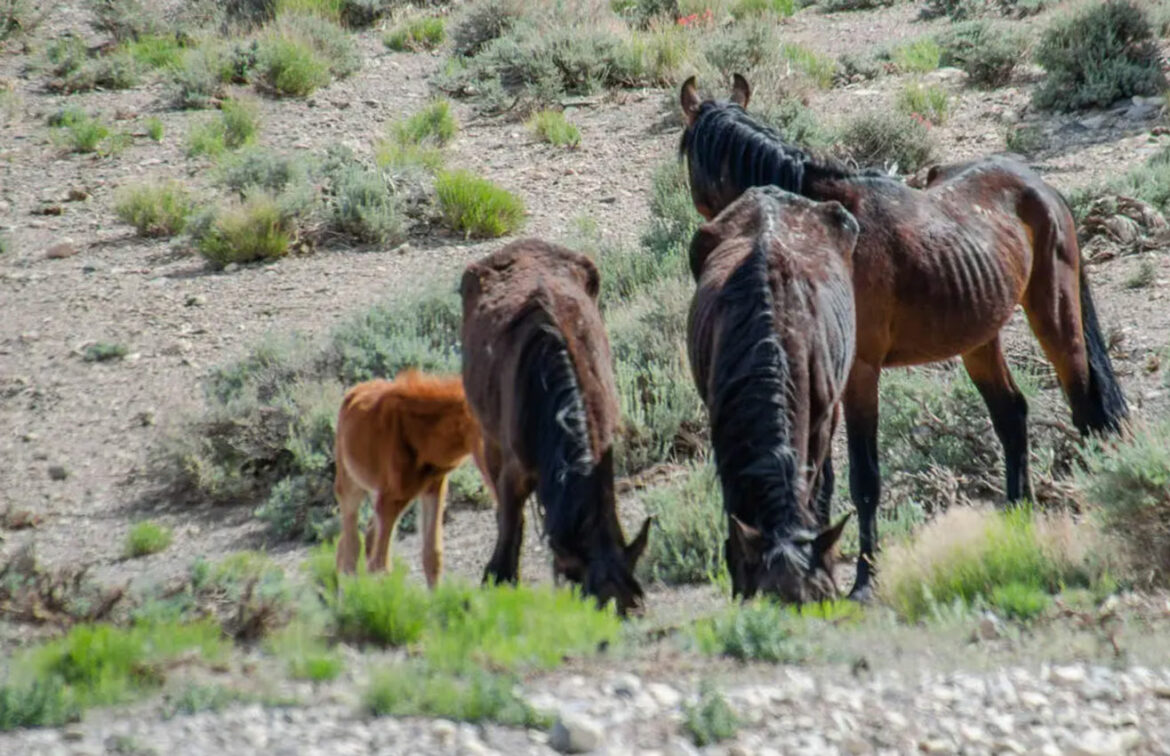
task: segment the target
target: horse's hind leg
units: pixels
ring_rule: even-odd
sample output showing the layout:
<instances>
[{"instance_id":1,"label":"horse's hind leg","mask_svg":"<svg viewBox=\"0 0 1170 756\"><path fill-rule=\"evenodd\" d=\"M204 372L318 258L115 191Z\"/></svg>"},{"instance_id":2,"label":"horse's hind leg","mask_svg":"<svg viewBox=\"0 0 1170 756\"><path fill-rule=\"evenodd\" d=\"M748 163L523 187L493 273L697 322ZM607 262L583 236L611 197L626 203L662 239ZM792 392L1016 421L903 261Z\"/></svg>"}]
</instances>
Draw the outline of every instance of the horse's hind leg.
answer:
<instances>
[{"instance_id":1,"label":"horse's hind leg","mask_svg":"<svg viewBox=\"0 0 1170 756\"><path fill-rule=\"evenodd\" d=\"M384 492L379 492L373 520L376 525L371 528L374 532L374 536L367 544L367 571L371 573L387 570L389 560L390 540L399 518L410 502L410 498L393 497Z\"/></svg>"},{"instance_id":2,"label":"horse's hind leg","mask_svg":"<svg viewBox=\"0 0 1170 756\"><path fill-rule=\"evenodd\" d=\"M430 482L425 489L418 504L422 519L422 558L425 577L429 588L434 589L442 572L443 552L442 537L442 525L447 489L447 475L445 475Z\"/></svg>"},{"instance_id":3,"label":"horse's hind leg","mask_svg":"<svg viewBox=\"0 0 1170 756\"><path fill-rule=\"evenodd\" d=\"M524 526L523 505L532 491L533 486L527 475L521 470L508 466L496 477L497 511L497 540L493 554L485 570L484 582L491 580L500 583L517 581Z\"/></svg>"},{"instance_id":4,"label":"horse's hind leg","mask_svg":"<svg viewBox=\"0 0 1170 756\"><path fill-rule=\"evenodd\" d=\"M878 387L880 369L857 358L852 368L846 388L844 402L848 453L850 464L850 484L851 496L858 512L860 554L858 560L856 579L849 597L860 602L868 601L872 595L871 577L878 538L876 517L880 500L881 481L878 460Z\"/></svg>"},{"instance_id":5,"label":"horse's hind leg","mask_svg":"<svg viewBox=\"0 0 1170 756\"><path fill-rule=\"evenodd\" d=\"M1028 467L1027 406L1026 399L1013 380L1002 351L999 335L993 339L963 355L963 362L967 372L979 391L989 411L993 426L1004 450L1006 473L1006 498L1010 503L1023 498L1034 499Z\"/></svg>"},{"instance_id":6,"label":"horse's hind leg","mask_svg":"<svg viewBox=\"0 0 1170 756\"><path fill-rule=\"evenodd\" d=\"M334 491L340 513L341 530L336 553L336 565L339 573L352 574L356 571L357 560L361 549L358 519L361 502L367 493L352 479L339 459L336 469Z\"/></svg>"}]
</instances>

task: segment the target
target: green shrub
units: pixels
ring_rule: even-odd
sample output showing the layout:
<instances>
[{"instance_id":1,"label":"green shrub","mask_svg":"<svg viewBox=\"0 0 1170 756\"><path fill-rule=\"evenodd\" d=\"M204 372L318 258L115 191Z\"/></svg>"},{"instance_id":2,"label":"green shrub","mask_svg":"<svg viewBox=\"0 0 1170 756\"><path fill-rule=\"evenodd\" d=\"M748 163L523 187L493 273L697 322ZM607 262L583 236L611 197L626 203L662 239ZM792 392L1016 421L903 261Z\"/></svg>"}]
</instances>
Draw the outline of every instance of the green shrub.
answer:
<instances>
[{"instance_id":1,"label":"green shrub","mask_svg":"<svg viewBox=\"0 0 1170 756\"><path fill-rule=\"evenodd\" d=\"M526 213L522 200L494 183L465 170L443 171L436 178L435 190L445 220L452 229L463 232L467 237L490 238L503 236L518 230L523 224Z\"/></svg>"},{"instance_id":2,"label":"green shrub","mask_svg":"<svg viewBox=\"0 0 1170 756\"><path fill-rule=\"evenodd\" d=\"M755 600L725 611L717 617L696 622L692 631L699 650L705 654L726 656L741 661L761 661L775 663L798 663L807 659L811 652L808 642L797 631L799 620L789 611L777 604L762 600Z\"/></svg>"},{"instance_id":3,"label":"green shrub","mask_svg":"<svg viewBox=\"0 0 1170 756\"><path fill-rule=\"evenodd\" d=\"M1100 187L1095 187L1074 195L1070 200L1075 208L1084 208L1094 199L1105 194L1115 194L1135 198L1148 203L1163 213L1170 212L1170 149L1164 148L1150 156L1145 163L1134 167L1110 180Z\"/></svg>"},{"instance_id":4,"label":"green shrub","mask_svg":"<svg viewBox=\"0 0 1170 756\"><path fill-rule=\"evenodd\" d=\"M103 362L122 359L128 352L126 345L115 343L99 342L87 346L83 353L83 360L87 362Z\"/></svg>"},{"instance_id":5,"label":"green shrub","mask_svg":"<svg viewBox=\"0 0 1170 756\"><path fill-rule=\"evenodd\" d=\"M280 258L287 253L293 230L292 218L285 214L272 197L262 193L252 195L243 205L205 214L196 221L193 233L200 253L216 268L222 268L231 263L242 263Z\"/></svg>"},{"instance_id":6,"label":"green shrub","mask_svg":"<svg viewBox=\"0 0 1170 756\"><path fill-rule=\"evenodd\" d=\"M295 14L281 15L276 26L276 32L292 39L300 40L311 46L319 58L325 61L332 76L339 79L345 78L361 69L362 59L352 35L330 20L313 15Z\"/></svg>"},{"instance_id":7,"label":"green shrub","mask_svg":"<svg viewBox=\"0 0 1170 756\"><path fill-rule=\"evenodd\" d=\"M846 11L867 10L877 8L892 6L897 0L822 0L817 4L821 11L828 13Z\"/></svg>"},{"instance_id":8,"label":"green shrub","mask_svg":"<svg viewBox=\"0 0 1170 756\"><path fill-rule=\"evenodd\" d=\"M755 70L780 61L783 47L778 26L774 23L756 21L751 23L737 24L717 30L704 39L702 49L707 61L726 79L736 72L749 76Z\"/></svg>"},{"instance_id":9,"label":"green shrub","mask_svg":"<svg viewBox=\"0 0 1170 756\"><path fill-rule=\"evenodd\" d=\"M1009 128L1005 135L1005 145L1008 150L1025 155L1029 155L1037 152L1046 146L1046 139L1042 128L1035 125L1024 125Z\"/></svg>"},{"instance_id":10,"label":"green shrub","mask_svg":"<svg viewBox=\"0 0 1170 756\"><path fill-rule=\"evenodd\" d=\"M1132 290L1147 288L1156 284L1157 268L1153 260L1149 258L1144 258L1139 264L1137 268L1130 276L1125 279L1124 284L1125 288Z\"/></svg>"},{"instance_id":11,"label":"green shrub","mask_svg":"<svg viewBox=\"0 0 1170 756\"><path fill-rule=\"evenodd\" d=\"M724 570L724 542L726 534L726 518L722 503L722 491L712 465L689 468L685 476L666 485L650 489L642 498L647 514L655 516L655 528L640 568L652 578L670 584L714 582Z\"/></svg>"},{"instance_id":12,"label":"green shrub","mask_svg":"<svg viewBox=\"0 0 1170 756\"><path fill-rule=\"evenodd\" d=\"M181 183L171 181L160 184L144 183L131 186L119 191L115 204L115 212L120 220L134 226L140 236L151 237L161 237L172 236L182 231L192 210L191 195Z\"/></svg>"},{"instance_id":13,"label":"green shrub","mask_svg":"<svg viewBox=\"0 0 1170 756\"><path fill-rule=\"evenodd\" d=\"M268 643L270 650L285 660L291 678L317 681L324 681L334 679L340 674L344 667L343 659L334 651L326 647L322 630L301 620L293 622L271 637Z\"/></svg>"},{"instance_id":14,"label":"green shrub","mask_svg":"<svg viewBox=\"0 0 1170 756\"><path fill-rule=\"evenodd\" d=\"M28 684L0 684L0 732L21 728L44 727L57 727L79 719L81 711L58 676L33 679Z\"/></svg>"},{"instance_id":15,"label":"green shrub","mask_svg":"<svg viewBox=\"0 0 1170 756\"><path fill-rule=\"evenodd\" d=\"M1007 617L1022 621L1028 621L1041 615L1052 605L1052 599L1048 593L1034 585L1018 582L1013 582L994 587L989 598L989 604Z\"/></svg>"},{"instance_id":16,"label":"green shrub","mask_svg":"<svg viewBox=\"0 0 1170 756\"><path fill-rule=\"evenodd\" d=\"M163 710L163 719L170 719L179 715L190 715L202 712L218 712L248 699L243 693L221 685L205 685L187 684L178 693L167 695Z\"/></svg>"},{"instance_id":17,"label":"green shrub","mask_svg":"<svg viewBox=\"0 0 1170 756\"><path fill-rule=\"evenodd\" d=\"M259 128L258 109L254 103L243 100L228 100L223 103L219 115L195 126L189 134L187 156L207 155L215 158L226 151L239 149L254 142Z\"/></svg>"},{"instance_id":18,"label":"green shrub","mask_svg":"<svg viewBox=\"0 0 1170 756\"><path fill-rule=\"evenodd\" d=\"M303 158L294 158L275 153L265 148L252 146L241 150L225 158L218 166L218 178L221 183L242 198L255 189L261 189L274 196L278 196L291 186L307 181L308 177Z\"/></svg>"},{"instance_id":19,"label":"green shrub","mask_svg":"<svg viewBox=\"0 0 1170 756\"><path fill-rule=\"evenodd\" d=\"M317 89L328 84L331 80L328 61L319 55L308 42L289 35L271 34L262 41L257 62L257 73L261 81L278 95L301 97L307 96Z\"/></svg>"},{"instance_id":20,"label":"green shrub","mask_svg":"<svg viewBox=\"0 0 1170 756\"><path fill-rule=\"evenodd\" d=\"M580 143L580 131L578 127L567 120L561 110L542 110L532 116L528 122L528 128L542 140L558 147L565 146L576 148Z\"/></svg>"},{"instance_id":21,"label":"green shrub","mask_svg":"<svg viewBox=\"0 0 1170 756\"><path fill-rule=\"evenodd\" d=\"M0 4L0 43L32 34L40 25L51 10L32 0L3 0Z\"/></svg>"},{"instance_id":22,"label":"green shrub","mask_svg":"<svg viewBox=\"0 0 1170 756\"><path fill-rule=\"evenodd\" d=\"M730 14L738 21L756 16L773 15L781 17L787 17L793 15L796 9L796 0L736 0L729 8Z\"/></svg>"},{"instance_id":23,"label":"green shrub","mask_svg":"<svg viewBox=\"0 0 1170 756\"><path fill-rule=\"evenodd\" d=\"M521 0L485 0L464 7L454 26L452 36L457 54L470 57L477 55L490 43L506 35L524 15L525 5Z\"/></svg>"},{"instance_id":24,"label":"green shrub","mask_svg":"<svg viewBox=\"0 0 1170 756\"><path fill-rule=\"evenodd\" d=\"M443 43L446 37L445 28L445 20L441 17L418 17L401 23L385 35L383 39L385 45L392 50L399 51L414 51L433 50Z\"/></svg>"},{"instance_id":25,"label":"green shrub","mask_svg":"<svg viewBox=\"0 0 1170 756\"><path fill-rule=\"evenodd\" d=\"M683 710L684 715L683 728L697 746L703 747L734 738L739 728L739 722L734 712L720 693L712 686L704 682L700 688L699 700L693 705L684 705Z\"/></svg>"},{"instance_id":26,"label":"green shrub","mask_svg":"<svg viewBox=\"0 0 1170 756\"><path fill-rule=\"evenodd\" d=\"M924 85L916 81L905 86L898 94L897 103L898 109L908 115L919 115L935 125L941 125L946 121L949 104L949 97L946 91L937 85Z\"/></svg>"},{"instance_id":27,"label":"green shrub","mask_svg":"<svg viewBox=\"0 0 1170 756\"><path fill-rule=\"evenodd\" d=\"M1163 422L1153 425L1136 427L1131 438L1121 441L1094 443L1085 453L1084 470L1076 476L1078 487L1097 510L1104 526L1124 547L1136 579L1143 583L1165 583L1170 574L1170 447L1170 423Z\"/></svg>"},{"instance_id":28,"label":"green shrub","mask_svg":"<svg viewBox=\"0 0 1170 756\"><path fill-rule=\"evenodd\" d=\"M88 50L84 41L76 36L69 34L51 42L46 48L44 54L44 66L49 74L56 77L65 77L80 70L88 62Z\"/></svg>"},{"instance_id":29,"label":"green shrub","mask_svg":"<svg viewBox=\"0 0 1170 756\"><path fill-rule=\"evenodd\" d=\"M115 41L122 42L157 33L161 26L158 14L152 9L147 8L140 0L88 0L93 17L91 24L96 31L110 35Z\"/></svg>"},{"instance_id":30,"label":"green shrub","mask_svg":"<svg viewBox=\"0 0 1170 756\"><path fill-rule=\"evenodd\" d=\"M877 166L887 162L895 164L901 173L913 173L931 161L935 153L935 143L927 122L904 114L887 111L875 111L855 117L846 123L839 136L841 148L861 166Z\"/></svg>"},{"instance_id":31,"label":"green shrub","mask_svg":"<svg viewBox=\"0 0 1170 756\"><path fill-rule=\"evenodd\" d=\"M433 172L439 170L443 164L443 154L439 148L425 145L403 143L392 137L387 137L376 142L374 159L377 166L392 173L402 173L417 169Z\"/></svg>"},{"instance_id":32,"label":"green shrub","mask_svg":"<svg viewBox=\"0 0 1170 756\"><path fill-rule=\"evenodd\" d=\"M1160 68L1157 45L1148 20L1141 9L1127 0L1107 0L1100 4L1088 6L1076 13L1056 19L1044 33L1035 51L1035 61L1046 69L1047 77L1034 93L1034 101L1038 107L1065 111L1097 106L1105 107L1122 98L1134 95L1154 95L1166 88L1166 81Z\"/></svg>"},{"instance_id":33,"label":"green shrub","mask_svg":"<svg viewBox=\"0 0 1170 756\"><path fill-rule=\"evenodd\" d=\"M830 88L837 71L837 64L835 60L800 45L792 43L785 43L781 49L782 58L797 70L809 77L816 85L822 88Z\"/></svg>"},{"instance_id":34,"label":"green shrub","mask_svg":"<svg viewBox=\"0 0 1170 756\"><path fill-rule=\"evenodd\" d=\"M143 521L133 526L128 534L125 549L126 555L133 558L157 553L167 548L171 544L172 534L169 528L150 521Z\"/></svg>"},{"instance_id":35,"label":"green shrub","mask_svg":"<svg viewBox=\"0 0 1170 756\"><path fill-rule=\"evenodd\" d=\"M156 142L161 142L164 134L164 125L160 119L156 117L152 117L147 120L145 125L149 138Z\"/></svg>"},{"instance_id":36,"label":"green shrub","mask_svg":"<svg viewBox=\"0 0 1170 756\"><path fill-rule=\"evenodd\" d=\"M488 721L516 727L548 727L548 719L534 710L514 692L515 681L508 677L481 670L471 670L457 675L437 672L417 663L401 664L375 677L364 695L366 709L373 715L440 717L454 721L483 722Z\"/></svg>"},{"instance_id":37,"label":"green shrub","mask_svg":"<svg viewBox=\"0 0 1170 756\"><path fill-rule=\"evenodd\" d=\"M332 224L335 229L352 237L359 242L370 243L400 242L404 237L403 217L391 188L379 172L355 165L335 176L331 183Z\"/></svg>"},{"instance_id":38,"label":"green shrub","mask_svg":"<svg viewBox=\"0 0 1170 756\"><path fill-rule=\"evenodd\" d=\"M785 142L805 148L818 149L826 149L834 139L827 129L820 124L814 111L801 103L799 99L792 97L786 97L777 102L752 103L752 108L757 119L777 129Z\"/></svg>"},{"instance_id":39,"label":"green shrub","mask_svg":"<svg viewBox=\"0 0 1170 756\"><path fill-rule=\"evenodd\" d=\"M1088 523L1075 524L1068 514L1034 515L1029 507L1019 507L1002 512L968 508L953 508L927 526L911 541L887 548L882 559L883 580L879 589L885 600L905 618L914 622L957 602L970 605L993 600L998 589L1003 610L1024 611L1039 603L1034 592L1054 593L1066 587L1091 586L1105 577L1109 568L1108 555L1096 530Z\"/></svg>"},{"instance_id":40,"label":"green shrub","mask_svg":"<svg viewBox=\"0 0 1170 756\"><path fill-rule=\"evenodd\" d=\"M458 125L451 111L451 102L445 99L436 99L427 104L423 109L405 119L392 125L389 132L392 137L400 143L417 145L430 144L437 146L445 146L453 139L458 129Z\"/></svg>"},{"instance_id":41,"label":"green shrub","mask_svg":"<svg viewBox=\"0 0 1170 756\"><path fill-rule=\"evenodd\" d=\"M107 125L77 109L70 108L61 112L58 117L50 119L50 125L58 129L55 137L70 149L70 151L84 154L98 152L103 143L113 135Z\"/></svg>"},{"instance_id":42,"label":"green shrub","mask_svg":"<svg viewBox=\"0 0 1170 756\"><path fill-rule=\"evenodd\" d=\"M941 49L938 43L930 37L921 37L911 42L895 47L889 55L899 71L914 73L926 73L936 69L940 66Z\"/></svg>"},{"instance_id":43,"label":"green shrub","mask_svg":"<svg viewBox=\"0 0 1170 756\"><path fill-rule=\"evenodd\" d=\"M182 40L176 35L145 35L128 41L121 47L139 64L150 69L163 69L176 67L182 64L185 46Z\"/></svg>"},{"instance_id":44,"label":"green shrub","mask_svg":"<svg viewBox=\"0 0 1170 756\"><path fill-rule=\"evenodd\" d=\"M92 70L85 78L85 83L71 88L67 83L67 88L79 90L95 87L111 90L129 89L137 85L141 79L139 64L129 53L122 51L116 51L98 59L85 68Z\"/></svg>"},{"instance_id":45,"label":"green shrub","mask_svg":"<svg viewBox=\"0 0 1170 756\"><path fill-rule=\"evenodd\" d=\"M275 0L275 16L281 16L296 15L317 17L337 23L341 18L341 8L346 0Z\"/></svg>"},{"instance_id":46,"label":"green shrub","mask_svg":"<svg viewBox=\"0 0 1170 756\"><path fill-rule=\"evenodd\" d=\"M204 45L184 52L178 65L168 69L170 80L167 85L169 100L173 106L182 109L200 109L209 107L225 96L224 85L231 80L233 71L231 62L221 48L213 45Z\"/></svg>"},{"instance_id":47,"label":"green shrub","mask_svg":"<svg viewBox=\"0 0 1170 756\"><path fill-rule=\"evenodd\" d=\"M979 20L956 24L935 36L941 49L940 64L960 68L966 72L971 83L986 88L1000 87L1008 83L1017 64L1024 58L1026 45L1023 36L1010 27Z\"/></svg>"},{"instance_id":48,"label":"green shrub","mask_svg":"<svg viewBox=\"0 0 1170 756\"><path fill-rule=\"evenodd\" d=\"M341 578L339 595L334 609L338 631L343 637L360 642L369 642L393 646L403 646L421 640L426 627L429 599L425 588L408 579L408 568L402 564L395 564L388 575L361 575Z\"/></svg>"}]
</instances>

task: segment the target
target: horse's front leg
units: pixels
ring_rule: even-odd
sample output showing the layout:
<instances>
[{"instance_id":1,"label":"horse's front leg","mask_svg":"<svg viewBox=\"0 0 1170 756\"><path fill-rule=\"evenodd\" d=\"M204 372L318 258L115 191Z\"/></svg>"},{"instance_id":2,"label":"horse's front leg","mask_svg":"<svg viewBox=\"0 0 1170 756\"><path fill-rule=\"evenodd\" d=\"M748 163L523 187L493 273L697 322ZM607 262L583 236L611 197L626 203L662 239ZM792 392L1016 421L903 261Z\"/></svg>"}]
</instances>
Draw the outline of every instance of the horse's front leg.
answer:
<instances>
[{"instance_id":1,"label":"horse's front leg","mask_svg":"<svg viewBox=\"0 0 1170 756\"><path fill-rule=\"evenodd\" d=\"M981 395L989 411L994 429L1004 450L1006 477L1006 498L1009 503L1025 498L1034 500L1028 467L1029 458L1027 428L1027 400L1014 382L1002 351L999 335L985 344L963 355L964 366Z\"/></svg>"},{"instance_id":2,"label":"horse's front leg","mask_svg":"<svg viewBox=\"0 0 1170 756\"><path fill-rule=\"evenodd\" d=\"M871 580L874 569L874 555L877 548L877 513L880 501L880 473L878 465L878 386L881 368L858 359L854 363L846 388L844 403L848 452L850 464L850 486L851 496L858 513L860 551L855 582L849 597L860 602L870 601L873 591Z\"/></svg>"},{"instance_id":3,"label":"horse's front leg","mask_svg":"<svg viewBox=\"0 0 1170 756\"><path fill-rule=\"evenodd\" d=\"M496 479L495 491L497 496L497 540L493 554L484 572L483 582L515 583L518 579L520 552L523 539L523 505L534 487L523 472L506 465Z\"/></svg>"}]
</instances>

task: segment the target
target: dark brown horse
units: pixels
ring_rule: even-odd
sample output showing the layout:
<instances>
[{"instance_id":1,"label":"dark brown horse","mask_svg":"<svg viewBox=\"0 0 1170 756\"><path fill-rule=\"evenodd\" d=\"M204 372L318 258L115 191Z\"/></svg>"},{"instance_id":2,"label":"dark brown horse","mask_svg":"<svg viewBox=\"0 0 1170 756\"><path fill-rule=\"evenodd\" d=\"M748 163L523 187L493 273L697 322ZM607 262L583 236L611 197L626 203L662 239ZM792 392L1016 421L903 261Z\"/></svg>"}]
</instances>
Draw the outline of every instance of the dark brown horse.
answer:
<instances>
[{"instance_id":1,"label":"dark brown horse","mask_svg":"<svg viewBox=\"0 0 1170 756\"><path fill-rule=\"evenodd\" d=\"M468 266L460 283L463 305L463 375L468 401L482 428L487 468L496 485L498 537L484 580L516 581L523 530L523 504L535 488L544 513L545 526L554 556L554 573L579 584L602 605L614 598L622 614L639 605L643 591L633 574L634 565L646 545L650 518L645 521L638 536L627 546L616 514L613 463L613 437L618 417L617 396L610 349L598 307L599 273L589 257L537 239L522 239Z\"/></svg>"},{"instance_id":2,"label":"dark brown horse","mask_svg":"<svg viewBox=\"0 0 1170 756\"><path fill-rule=\"evenodd\" d=\"M847 518L830 528L827 509L815 513L810 501L829 449L855 347L855 321L850 262L858 232L856 220L836 202L816 203L773 187L751 188L695 233L689 259L697 286L688 321L688 351L696 386L708 410L715 458L729 520L726 556L735 594L750 599L758 590L795 603L835 598L837 591L832 575L831 553Z\"/></svg>"},{"instance_id":3,"label":"dark brown horse","mask_svg":"<svg viewBox=\"0 0 1170 756\"><path fill-rule=\"evenodd\" d=\"M751 94L748 82L736 74L731 101L700 100L692 77L681 88L681 105L687 125L679 149L687 158L692 196L697 211L711 219L750 186L772 184L817 201L838 200L857 220L861 231L852 262L857 320L857 352L844 399L850 466L850 487L859 515L861 556L853 596L867 598L872 557L877 544L876 515L880 493L877 445L879 376L884 367L920 364L959 356L986 403L1006 457L1006 496L1011 501L1030 496L1025 399L1012 378L1001 347L1000 331L1020 304L1055 371L1081 434L1120 432L1128 413L1096 317L1076 238L1073 218L1062 196L1025 165L1000 157L936 168L925 190L912 189L890 176L846 170L817 160L782 141L777 132L756 122L745 111ZM831 495L831 462L826 462L827 489L822 495Z\"/></svg>"}]
</instances>

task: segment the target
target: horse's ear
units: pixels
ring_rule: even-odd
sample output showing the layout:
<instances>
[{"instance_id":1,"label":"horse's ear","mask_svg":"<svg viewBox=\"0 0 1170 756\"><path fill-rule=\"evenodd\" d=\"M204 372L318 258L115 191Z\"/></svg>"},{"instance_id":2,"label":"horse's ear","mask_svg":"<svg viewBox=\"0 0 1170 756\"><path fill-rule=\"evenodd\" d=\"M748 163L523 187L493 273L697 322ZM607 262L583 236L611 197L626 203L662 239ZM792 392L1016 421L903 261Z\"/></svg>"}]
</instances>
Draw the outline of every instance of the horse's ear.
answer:
<instances>
[{"instance_id":1,"label":"horse's ear","mask_svg":"<svg viewBox=\"0 0 1170 756\"><path fill-rule=\"evenodd\" d=\"M836 200L820 203L820 211L826 222L830 224L839 237L845 241L847 247L842 250L843 256L849 258L856 244L860 231L856 218L841 204Z\"/></svg>"},{"instance_id":2,"label":"horse's ear","mask_svg":"<svg viewBox=\"0 0 1170 756\"><path fill-rule=\"evenodd\" d=\"M600 273L595 263L589 257L582 257L581 267L584 274L583 286L591 299L597 300L600 292Z\"/></svg>"},{"instance_id":3,"label":"horse's ear","mask_svg":"<svg viewBox=\"0 0 1170 756\"><path fill-rule=\"evenodd\" d=\"M851 513L841 518L838 523L824 530L815 537L812 544L813 564L829 571L831 567L830 561L835 545L842 535L844 528L851 516Z\"/></svg>"},{"instance_id":4,"label":"horse's ear","mask_svg":"<svg viewBox=\"0 0 1170 756\"><path fill-rule=\"evenodd\" d=\"M761 562L763 536L759 530L745 523L734 515L730 515L731 522L730 535L733 543L737 546L745 564L755 564Z\"/></svg>"},{"instance_id":5,"label":"horse's ear","mask_svg":"<svg viewBox=\"0 0 1170 756\"><path fill-rule=\"evenodd\" d=\"M707 258L719 245L722 238L717 229L718 228L714 223L708 222L700 226L693 235L689 253L689 262L694 280L698 281L701 276Z\"/></svg>"},{"instance_id":6,"label":"horse's ear","mask_svg":"<svg viewBox=\"0 0 1170 756\"><path fill-rule=\"evenodd\" d=\"M731 101L746 110L751 98L751 88L745 77L736 72L733 76L733 86L732 90Z\"/></svg>"},{"instance_id":7,"label":"horse's ear","mask_svg":"<svg viewBox=\"0 0 1170 756\"><path fill-rule=\"evenodd\" d=\"M625 559L628 569L632 572L638 560L647 546L650 527L654 519L653 515L646 517L637 536L625 547L624 553Z\"/></svg>"},{"instance_id":8,"label":"horse's ear","mask_svg":"<svg viewBox=\"0 0 1170 756\"><path fill-rule=\"evenodd\" d=\"M472 262L465 270L460 283L460 295L464 302L480 294L482 290L480 275L480 268Z\"/></svg>"},{"instance_id":9,"label":"horse's ear","mask_svg":"<svg viewBox=\"0 0 1170 756\"><path fill-rule=\"evenodd\" d=\"M701 99L696 88L696 77L692 75L684 82L680 91L680 103L684 118L688 126L694 123L698 113L701 103Z\"/></svg>"}]
</instances>

